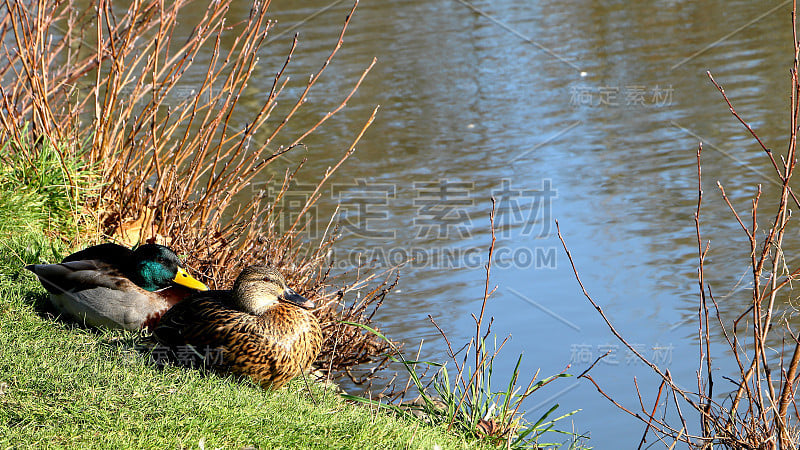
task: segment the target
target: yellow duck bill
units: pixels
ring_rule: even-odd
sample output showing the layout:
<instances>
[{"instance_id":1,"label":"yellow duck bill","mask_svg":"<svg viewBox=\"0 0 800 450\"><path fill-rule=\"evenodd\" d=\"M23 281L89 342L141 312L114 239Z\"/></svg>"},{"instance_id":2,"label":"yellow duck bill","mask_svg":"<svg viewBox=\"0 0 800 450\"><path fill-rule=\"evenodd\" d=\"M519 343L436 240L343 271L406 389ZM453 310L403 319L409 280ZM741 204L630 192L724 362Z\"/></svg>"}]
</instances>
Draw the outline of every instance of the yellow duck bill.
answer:
<instances>
[{"instance_id":1,"label":"yellow duck bill","mask_svg":"<svg viewBox=\"0 0 800 450\"><path fill-rule=\"evenodd\" d=\"M194 278L189 274L182 268L178 267L177 273L173 281L177 284L193 289L201 291L205 291L209 290L207 286L203 283Z\"/></svg>"}]
</instances>

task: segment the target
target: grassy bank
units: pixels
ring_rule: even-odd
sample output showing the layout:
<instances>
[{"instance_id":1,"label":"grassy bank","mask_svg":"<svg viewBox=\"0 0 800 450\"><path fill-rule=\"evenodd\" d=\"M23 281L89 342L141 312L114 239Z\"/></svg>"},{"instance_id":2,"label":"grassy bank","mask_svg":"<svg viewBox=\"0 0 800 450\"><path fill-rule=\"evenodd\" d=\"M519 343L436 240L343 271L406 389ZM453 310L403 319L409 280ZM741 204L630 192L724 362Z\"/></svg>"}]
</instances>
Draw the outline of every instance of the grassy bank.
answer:
<instances>
[{"instance_id":1,"label":"grassy bank","mask_svg":"<svg viewBox=\"0 0 800 450\"><path fill-rule=\"evenodd\" d=\"M63 175L55 159L50 166L35 172L51 177L50 181L21 175L29 172L17 170L0 172L0 207L4 212L0 222L0 424L1 448L54 446L85 447L135 447L240 448L248 445L260 448L429 448L472 448L476 446L449 434L441 428L426 428L420 424L346 403L332 392L314 385L312 397L301 379L276 392L266 392L252 384L174 367L159 369L134 349L138 336L132 332L88 330L48 316L45 290L21 267L28 263L59 260L69 245L63 237L74 229L76 213L68 208L53 209L53 202L64 202L69 191L58 179ZM17 160L12 166L19 168L25 165Z\"/></svg>"}]
</instances>

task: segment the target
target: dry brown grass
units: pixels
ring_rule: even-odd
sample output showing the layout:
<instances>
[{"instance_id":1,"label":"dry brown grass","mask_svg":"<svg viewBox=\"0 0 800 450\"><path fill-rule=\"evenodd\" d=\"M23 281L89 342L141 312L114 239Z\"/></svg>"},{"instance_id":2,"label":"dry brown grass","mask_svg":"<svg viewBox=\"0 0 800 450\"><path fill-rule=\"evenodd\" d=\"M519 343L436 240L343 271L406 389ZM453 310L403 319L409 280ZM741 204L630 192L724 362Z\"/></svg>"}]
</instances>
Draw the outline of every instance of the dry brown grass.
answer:
<instances>
[{"instance_id":1,"label":"dry brown grass","mask_svg":"<svg viewBox=\"0 0 800 450\"><path fill-rule=\"evenodd\" d=\"M187 257L188 268L214 287L228 287L243 266L261 262L278 267L297 290L316 301L327 340L319 363L336 371L374 359L387 345L355 327L338 324L340 319L367 324L391 287L392 276L378 280L376 274L360 275L356 281L334 288L329 255L337 234L332 225L320 239L309 243L302 233L310 220L326 220L310 216L323 184L349 157L375 117L376 109L319 179L319 185L300 211L290 211L295 222L281 229L282 198L301 165L285 171L280 191L273 199L253 188L253 180L282 155L303 147L303 140L345 105L375 63L374 59L351 86L344 88L340 105L304 131L287 131L286 125L305 107L305 99L343 44L343 37L358 2L348 14L329 54L299 96L290 99L283 93L289 79L285 75L298 41L275 50L286 54L285 63L275 73L270 92L262 93L260 109L246 118L244 127L234 127L232 118L242 116L239 99L253 95L247 88L263 55L268 34L275 24L267 16L268 2L254 4L247 17L233 17L229 10L232 0L194 4L188 0L165 3L153 0L133 1L126 9L108 2L88 3L66 0L55 6L48 2L31 0L26 2L6 1L0 16L1 59L0 68L0 141L26 142L27 134L59 143L62 158L80 154L103 181L100 194L82 207L92 218L82 229L90 233L71 237L82 244L92 240L113 240L131 245L146 241L164 243ZM200 54L206 56L205 79L177 105L171 94ZM177 22L187 20L183 12L189 6L208 8L188 36L178 36ZM285 115L273 117L278 98L293 105ZM32 158L37 146L12 149ZM359 300L350 300L353 290L363 290ZM79 187L70 180L77 204Z\"/></svg>"}]
</instances>

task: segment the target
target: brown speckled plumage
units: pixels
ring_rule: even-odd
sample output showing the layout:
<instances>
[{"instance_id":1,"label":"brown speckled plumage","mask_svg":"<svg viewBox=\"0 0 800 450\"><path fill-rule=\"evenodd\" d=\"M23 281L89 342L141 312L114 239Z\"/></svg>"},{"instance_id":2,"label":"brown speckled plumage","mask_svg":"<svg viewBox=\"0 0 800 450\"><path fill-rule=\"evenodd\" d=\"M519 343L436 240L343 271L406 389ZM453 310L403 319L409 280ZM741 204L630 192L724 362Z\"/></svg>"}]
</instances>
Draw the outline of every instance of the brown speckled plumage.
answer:
<instances>
[{"instance_id":1,"label":"brown speckled plumage","mask_svg":"<svg viewBox=\"0 0 800 450\"><path fill-rule=\"evenodd\" d=\"M163 346L170 347L174 354L180 347L193 346L195 357L205 357L202 363L216 370L249 376L266 388L278 389L291 379L307 369L316 358L322 343L322 333L316 317L297 303L309 306L309 302L286 287L283 277L272 268L253 266L245 269L238 277L233 289L229 291L208 291L197 294L176 305L164 315L154 333L156 340Z\"/></svg>"}]
</instances>

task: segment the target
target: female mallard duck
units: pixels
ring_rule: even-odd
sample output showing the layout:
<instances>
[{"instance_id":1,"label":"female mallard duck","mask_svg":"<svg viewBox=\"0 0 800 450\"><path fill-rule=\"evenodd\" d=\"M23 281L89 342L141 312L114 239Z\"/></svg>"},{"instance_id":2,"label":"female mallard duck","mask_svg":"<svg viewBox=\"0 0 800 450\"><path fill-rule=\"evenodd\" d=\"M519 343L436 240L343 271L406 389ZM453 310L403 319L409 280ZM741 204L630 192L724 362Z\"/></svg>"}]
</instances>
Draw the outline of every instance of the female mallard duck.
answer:
<instances>
[{"instance_id":1,"label":"female mallard duck","mask_svg":"<svg viewBox=\"0 0 800 450\"><path fill-rule=\"evenodd\" d=\"M143 245L134 250L115 244L107 243L88 248L68 256L59 264L30 265L25 267L34 273L50 294L51 301L57 310L81 323L94 327L122 328L129 330L137 330L146 327L152 327L169 308L188 295L190 291L177 287L174 283L196 290L208 290L206 286L189 275L181 266L177 255L167 247L155 244Z\"/></svg>"},{"instance_id":2,"label":"female mallard duck","mask_svg":"<svg viewBox=\"0 0 800 450\"><path fill-rule=\"evenodd\" d=\"M175 358L184 363L193 362L192 354L202 358L202 364L213 369L251 377L265 388L278 389L291 379L307 369L316 359L322 345L322 334L317 318L304 308L314 308L313 303L289 288L281 274L271 267L251 266L244 269L237 278L231 291L220 290L197 293L178 304L166 313L153 332L155 339L161 346L168 347Z\"/></svg>"}]
</instances>

